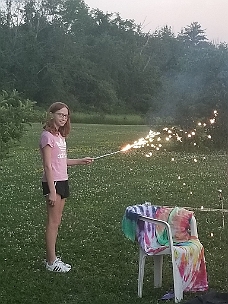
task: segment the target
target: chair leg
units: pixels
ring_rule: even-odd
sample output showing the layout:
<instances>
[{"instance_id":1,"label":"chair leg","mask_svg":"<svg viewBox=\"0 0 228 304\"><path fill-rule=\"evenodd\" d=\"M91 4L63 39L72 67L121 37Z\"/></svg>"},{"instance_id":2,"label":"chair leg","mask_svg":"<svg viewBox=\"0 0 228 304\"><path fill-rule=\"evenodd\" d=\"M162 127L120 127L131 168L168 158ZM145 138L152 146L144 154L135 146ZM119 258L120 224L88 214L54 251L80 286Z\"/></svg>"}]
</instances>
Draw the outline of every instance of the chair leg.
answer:
<instances>
[{"instance_id":1,"label":"chair leg","mask_svg":"<svg viewBox=\"0 0 228 304\"><path fill-rule=\"evenodd\" d=\"M176 264L173 261L173 275L174 287L175 303L176 303L180 302L183 298L183 286L182 279L180 275L180 273Z\"/></svg>"},{"instance_id":2,"label":"chair leg","mask_svg":"<svg viewBox=\"0 0 228 304\"><path fill-rule=\"evenodd\" d=\"M153 256L154 262L154 286L155 288L163 286L162 285L162 275L163 259L163 255L155 255Z\"/></svg>"},{"instance_id":3,"label":"chair leg","mask_svg":"<svg viewBox=\"0 0 228 304\"><path fill-rule=\"evenodd\" d=\"M139 256L139 265L138 282L138 297L142 297L143 281L144 275L144 271L146 255L142 249L140 247L139 251L140 249Z\"/></svg>"}]
</instances>

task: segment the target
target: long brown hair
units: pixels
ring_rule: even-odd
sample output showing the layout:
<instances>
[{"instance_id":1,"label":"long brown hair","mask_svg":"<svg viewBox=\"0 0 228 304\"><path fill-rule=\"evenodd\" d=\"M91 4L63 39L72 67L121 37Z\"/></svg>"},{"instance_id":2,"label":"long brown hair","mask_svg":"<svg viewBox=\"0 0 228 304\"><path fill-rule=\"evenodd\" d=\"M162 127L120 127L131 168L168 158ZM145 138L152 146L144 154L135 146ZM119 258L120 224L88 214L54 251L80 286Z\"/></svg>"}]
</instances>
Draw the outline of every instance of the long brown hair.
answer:
<instances>
[{"instance_id":1,"label":"long brown hair","mask_svg":"<svg viewBox=\"0 0 228 304\"><path fill-rule=\"evenodd\" d=\"M65 103L61 102L58 101L58 102L53 103L49 108L47 112L47 119L45 124L44 127L45 130L48 131L53 134L57 134L59 133L64 137L66 137L70 132L71 125L70 124L70 112L69 108ZM53 118L50 115L50 113L54 113L60 110L64 107L68 109L68 117L66 122L64 126L60 126L58 130L56 128L54 124Z\"/></svg>"}]
</instances>

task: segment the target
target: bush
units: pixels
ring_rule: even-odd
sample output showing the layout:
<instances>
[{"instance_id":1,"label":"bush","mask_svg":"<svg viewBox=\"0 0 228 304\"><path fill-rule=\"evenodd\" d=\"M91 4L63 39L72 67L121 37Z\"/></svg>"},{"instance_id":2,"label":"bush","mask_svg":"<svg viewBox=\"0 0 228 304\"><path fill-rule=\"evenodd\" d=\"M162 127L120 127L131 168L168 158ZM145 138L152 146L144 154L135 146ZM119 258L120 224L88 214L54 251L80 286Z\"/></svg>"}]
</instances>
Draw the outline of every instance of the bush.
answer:
<instances>
[{"instance_id":1,"label":"bush","mask_svg":"<svg viewBox=\"0 0 228 304\"><path fill-rule=\"evenodd\" d=\"M0 134L0 159L4 158L8 154L9 150L16 142L20 140L24 133L26 126L29 122L31 117L33 116L33 107L35 103L27 99L22 98L19 93L15 90L11 91L13 92L2 91L0 95L0 119L1 123Z\"/></svg>"}]
</instances>

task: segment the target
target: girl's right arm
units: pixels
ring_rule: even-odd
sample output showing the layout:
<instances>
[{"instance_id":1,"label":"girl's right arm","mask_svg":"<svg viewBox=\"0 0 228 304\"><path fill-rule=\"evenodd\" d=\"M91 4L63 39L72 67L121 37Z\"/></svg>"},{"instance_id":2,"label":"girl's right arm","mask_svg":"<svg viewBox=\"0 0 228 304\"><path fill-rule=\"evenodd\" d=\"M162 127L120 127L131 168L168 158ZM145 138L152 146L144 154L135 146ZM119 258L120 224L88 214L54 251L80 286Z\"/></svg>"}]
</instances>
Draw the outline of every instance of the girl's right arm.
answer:
<instances>
[{"instance_id":1,"label":"girl's right arm","mask_svg":"<svg viewBox=\"0 0 228 304\"><path fill-rule=\"evenodd\" d=\"M43 153L43 165L46 177L50 192L48 196L48 201L51 206L54 206L56 199L56 191L55 187L54 182L52 171L51 160L51 149L52 149L49 145L47 145L42 148Z\"/></svg>"}]
</instances>

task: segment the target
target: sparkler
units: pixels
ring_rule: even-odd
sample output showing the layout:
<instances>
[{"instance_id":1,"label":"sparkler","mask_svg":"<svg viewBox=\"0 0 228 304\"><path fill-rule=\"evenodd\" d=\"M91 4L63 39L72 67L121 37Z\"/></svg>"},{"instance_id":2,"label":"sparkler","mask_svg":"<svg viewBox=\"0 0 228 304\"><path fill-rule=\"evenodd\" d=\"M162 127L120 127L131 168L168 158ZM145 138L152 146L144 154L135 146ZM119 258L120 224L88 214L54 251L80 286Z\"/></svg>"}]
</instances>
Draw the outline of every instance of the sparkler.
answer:
<instances>
[{"instance_id":1,"label":"sparkler","mask_svg":"<svg viewBox=\"0 0 228 304\"><path fill-rule=\"evenodd\" d=\"M147 147L153 150L158 151L162 148L164 143L167 143L172 141L182 143L189 141L195 147L197 147L196 139L197 137L197 131L200 128L204 128L208 125L212 125L216 123L216 118L218 114L217 110L214 111L214 116L206 122L198 122L196 127L191 130L187 130L185 131L176 127L167 127L163 128L161 132L157 132L150 130L147 136L136 141L132 144L127 145L118 151L107 153L103 155L95 157L94 160L117 154L123 152L125 152L133 148L138 149L138 148ZM204 129L203 133L205 137L205 133L206 134L206 138L211 140L212 139L211 135L206 133ZM152 152L149 152L144 156L149 157L153 156ZM198 159L194 158L193 160L196 164L197 160ZM174 159L171 160L174 161Z\"/></svg>"},{"instance_id":2,"label":"sparkler","mask_svg":"<svg viewBox=\"0 0 228 304\"><path fill-rule=\"evenodd\" d=\"M132 148L139 148L143 147L148 144L148 142L154 141L153 140L153 138L159 134L161 133L159 132L155 132L150 130L149 134L144 138L140 138L137 142L136 140L133 144L128 144L120 150L113 152L109 153L93 158L95 160L109 156L122 152L125 152L131 149Z\"/></svg>"},{"instance_id":3,"label":"sparkler","mask_svg":"<svg viewBox=\"0 0 228 304\"><path fill-rule=\"evenodd\" d=\"M122 152L122 150L118 150L118 151L113 152L102 155L97 157L93 158L95 160L106 157L112 155Z\"/></svg>"},{"instance_id":4,"label":"sparkler","mask_svg":"<svg viewBox=\"0 0 228 304\"><path fill-rule=\"evenodd\" d=\"M93 158L95 160L109 156L122 152L124 152L132 148L133 146L134 148L134 144L132 145L129 144L127 145L120 150L113 152L109 153Z\"/></svg>"},{"instance_id":5,"label":"sparkler","mask_svg":"<svg viewBox=\"0 0 228 304\"><path fill-rule=\"evenodd\" d=\"M221 203L221 209L209 208L204 208L204 206L199 207L201 208L187 207L183 207L187 209L198 210L208 212L221 212L222 214L222 228L226 227L225 226L225 213L228 213L228 209L224 209L224 204L223 199L222 190L218 190L219 194L218 196ZM211 236L213 236L213 233L211 233Z\"/></svg>"},{"instance_id":6,"label":"sparkler","mask_svg":"<svg viewBox=\"0 0 228 304\"><path fill-rule=\"evenodd\" d=\"M222 190L218 190L219 194L219 199L221 203L222 213L222 225L224 229L225 223L224 208L223 198L222 194Z\"/></svg>"},{"instance_id":7,"label":"sparkler","mask_svg":"<svg viewBox=\"0 0 228 304\"><path fill-rule=\"evenodd\" d=\"M183 208L191 210L201 211L206 212L217 212L228 213L228 209L211 208L206 208L203 206L199 207L201 208L195 207L186 206L184 207Z\"/></svg>"}]
</instances>

